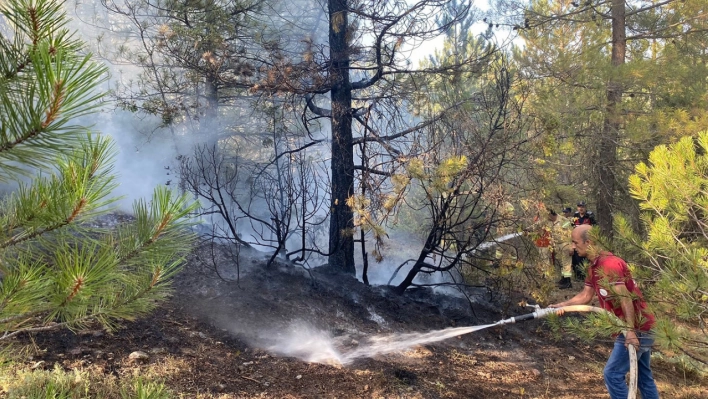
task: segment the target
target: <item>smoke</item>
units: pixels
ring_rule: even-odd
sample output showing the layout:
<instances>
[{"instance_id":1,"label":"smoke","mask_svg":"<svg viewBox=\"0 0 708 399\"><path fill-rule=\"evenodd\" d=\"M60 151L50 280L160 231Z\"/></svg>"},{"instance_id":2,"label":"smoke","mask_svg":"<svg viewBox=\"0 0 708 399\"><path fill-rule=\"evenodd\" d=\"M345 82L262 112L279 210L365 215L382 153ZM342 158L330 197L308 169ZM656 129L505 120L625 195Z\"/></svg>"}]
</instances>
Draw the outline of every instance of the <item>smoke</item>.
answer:
<instances>
[{"instance_id":1,"label":"smoke","mask_svg":"<svg viewBox=\"0 0 708 399\"><path fill-rule=\"evenodd\" d=\"M133 201L139 198L150 198L155 187L161 185L177 186L177 155L191 156L196 137L208 135L207 131L220 135L226 129L201 121L191 126L176 126L179 136L175 137L166 129L159 129L161 121L155 117L138 118L136 114L124 111L102 111L93 122L96 130L111 136L115 141L119 150L115 166L120 184L115 194L122 196L120 210L130 212ZM316 43L326 43L326 16L319 4L300 1L263 4L267 8L274 7L271 33L288 44L289 57L300 57L307 47L303 39L306 35ZM134 38L126 33L126 27L131 27L121 17L91 3L77 4L76 8L68 10L75 14L71 28L79 31L79 36L88 41L105 34L102 43L104 47L135 47ZM239 134L252 140L251 147L245 147L239 156L250 157L252 162L264 162L256 157L271 156L272 145L266 145L269 139L277 148L278 142L275 136L269 138L267 117L253 110L248 100L240 100L231 105L227 116L223 112L218 119L234 135ZM413 266L413 261L396 270L409 259L416 259L423 243L421 238L411 235L397 234L390 239L388 248L383 249L384 260L379 264L370 253L368 277L370 282L375 285L399 284ZM289 151L310 141L322 140L321 144L309 148L305 154L324 165L330 157L326 139L330 135L326 126L317 126L313 123L311 135L306 137L302 131L298 113L283 104L274 104L273 108L282 112L282 133L288 130L287 140L283 140L279 151ZM267 229L244 219L239 225L241 236L261 250L272 250L272 235ZM138 75L142 69L133 65L108 63L113 78L108 87L116 87L116 81L126 85L132 82L139 82ZM452 277L447 273L420 274L413 283L424 284L452 283ZM326 216L328 200L327 194L324 189L321 195L323 206L316 209L308 227L325 229L327 224L318 222ZM326 231L309 232L307 239L316 244L322 252L327 252ZM273 219L266 211L264 204L249 204L249 211L266 222ZM329 176L326 167L317 168L314 174L326 187ZM291 251L303 240L296 232L289 241ZM415 46L406 51L418 54L432 52L432 47L420 52L421 47ZM358 278L362 279L361 254L357 247ZM312 257L309 267L324 263L320 257ZM105 21L110 30L96 28L97 21ZM303 31L297 24L307 21L304 25L313 27ZM437 288L448 293L456 293L455 289ZM213 224L219 226L219 220L208 220ZM96 47L99 43L89 43L89 47ZM259 229L267 232L259 237ZM315 9L306 9L307 4ZM359 152L355 152L358 161Z\"/></svg>"},{"instance_id":2,"label":"smoke","mask_svg":"<svg viewBox=\"0 0 708 399\"><path fill-rule=\"evenodd\" d=\"M105 135L109 135L115 143L117 150L115 157L115 174L118 180L119 184L113 194L122 198L118 202L120 210L131 213L133 201L141 198L150 199L154 190L159 185L176 186L176 154L172 142L162 135L147 137L142 134L141 129L150 124L146 121L137 121L134 115L125 111L104 111L95 115L94 129Z\"/></svg>"},{"instance_id":3,"label":"smoke","mask_svg":"<svg viewBox=\"0 0 708 399\"><path fill-rule=\"evenodd\" d=\"M374 249L373 245L369 243L368 252L368 262L369 266L367 274L370 285L396 285L402 282L415 263L424 244L423 239L414 234L394 230L389 233L389 237L379 249L382 259L379 263L372 254ZM453 282L449 272L436 272L431 274L419 273L413 282L417 284L433 285ZM361 250L357 247L355 254L355 262L357 266L357 278L363 281L363 262ZM459 295L457 291L448 287L439 287L435 290L444 290L446 294ZM429 259L431 264L435 264L435 259Z\"/></svg>"}]
</instances>

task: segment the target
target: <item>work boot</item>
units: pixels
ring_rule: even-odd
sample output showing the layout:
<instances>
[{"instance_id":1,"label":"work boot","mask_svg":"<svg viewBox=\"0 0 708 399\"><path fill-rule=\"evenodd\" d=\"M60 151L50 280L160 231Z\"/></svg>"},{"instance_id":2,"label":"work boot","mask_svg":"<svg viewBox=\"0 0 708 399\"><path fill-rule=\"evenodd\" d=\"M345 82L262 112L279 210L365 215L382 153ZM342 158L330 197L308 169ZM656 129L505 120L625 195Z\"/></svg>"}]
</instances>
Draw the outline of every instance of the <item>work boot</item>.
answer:
<instances>
[{"instance_id":1,"label":"work boot","mask_svg":"<svg viewBox=\"0 0 708 399\"><path fill-rule=\"evenodd\" d=\"M564 277L557 283L557 287L562 290L565 289L571 289L572 287L572 282L570 277Z\"/></svg>"}]
</instances>

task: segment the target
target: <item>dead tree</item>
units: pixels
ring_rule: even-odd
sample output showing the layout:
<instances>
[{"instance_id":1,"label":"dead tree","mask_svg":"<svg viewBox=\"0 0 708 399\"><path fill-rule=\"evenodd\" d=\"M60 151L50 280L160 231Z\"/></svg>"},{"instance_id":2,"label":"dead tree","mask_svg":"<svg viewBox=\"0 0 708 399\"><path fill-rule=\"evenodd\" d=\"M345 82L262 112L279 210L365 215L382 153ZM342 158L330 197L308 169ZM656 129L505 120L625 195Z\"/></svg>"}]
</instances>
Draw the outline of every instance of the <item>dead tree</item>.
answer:
<instances>
[{"instance_id":1,"label":"dead tree","mask_svg":"<svg viewBox=\"0 0 708 399\"><path fill-rule=\"evenodd\" d=\"M208 241L266 248L272 251L268 266L279 256L295 263L307 263L312 255L327 255L319 247L317 233L327 216L327 209L323 206L326 194L320 183L321 177L316 164L307 159L306 145L299 148L288 150L277 150L274 158L264 163L256 163L240 156L237 150L230 151L214 146L198 146L193 157L182 157L180 172L183 189L195 195L202 205L197 215L213 225L212 232L206 234Z\"/></svg>"},{"instance_id":2,"label":"dead tree","mask_svg":"<svg viewBox=\"0 0 708 399\"><path fill-rule=\"evenodd\" d=\"M431 126L432 131L420 140L430 140L421 146L429 149L421 160L422 168L412 174L412 184L421 194L408 200L406 206L422 209L421 218L425 216L427 231L423 245L412 267L404 279L394 290L400 294L414 284L414 279L421 273L445 272L466 267L477 267L475 260L485 257L479 245L491 239L500 228L505 227L513 220L505 206L511 199L519 171L517 167L529 138L524 132L524 120L521 114L521 104L514 96L514 76L503 63L488 72L494 76L490 85L481 87L474 100L468 106Z\"/></svg>"},{"instance_id":3,"label":"dead tree","mask_svg":"<svg viewBox=\"0 0 708 399\"><path fill-rule=\"evenodd\" d=\"M464 59L443 68L419 68L410 64L409 57L421 42L441 35L470 12L470 3L454 9L451 17L442 24L437 24L435 16L443 12L454 0L424 0L413 3L401 2L363 2L352 0L329 0L323 12L327 25L327 37L312 35L307 38L303 54L279 53L282 57L272 64L267 76L254 88L267 92L288 92L304 96L306 106L305 119L328 118L331 126L331 164L329 236L329 266L347 273L355 273L354 254L355 233L354 212L349 204L356 191L356 181L361 165L356 164L354 151L364 132L370 129L361 122L366 109L370 109L371 119L386 118L385 129L369 135L370 142L393 142L402 140L433 122L413 123L401 105L416 89L405 82L412 76L427 74L452 74L486 62L486 58L493 50ZM316 16L317 10L309 13Z\"/></svg>"}]
</instances>

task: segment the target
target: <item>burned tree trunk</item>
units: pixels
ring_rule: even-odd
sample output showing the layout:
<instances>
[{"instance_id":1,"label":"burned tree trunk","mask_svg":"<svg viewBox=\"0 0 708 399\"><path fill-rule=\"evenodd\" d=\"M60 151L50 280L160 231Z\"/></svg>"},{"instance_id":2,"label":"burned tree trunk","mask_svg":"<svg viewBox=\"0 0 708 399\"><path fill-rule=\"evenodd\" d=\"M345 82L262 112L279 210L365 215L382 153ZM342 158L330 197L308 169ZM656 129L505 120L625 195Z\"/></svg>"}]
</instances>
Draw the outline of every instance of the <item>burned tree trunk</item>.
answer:
<instances>
[{"instance_id":1,"label":"burned tree trunk","mask_svg":"<svg viewBox=\"0 0 708 399\"><path fill-rule=\"evenodd\" d=\"M352 115L351 111L352 95L352 89L349 74L350 61L348 52L347 33L348 24L347 15L347 0L329 0L329 40L330 48L331 107L332 152L331 165L332 174L331 179L331 211L330 218L329 251L331 255L328 260L329 266L351 274L355 274L354 255L354 236L353 212L347 204L347 199L353 195L354 177L354 170L352 136Z\"/></svg>"},{"instance_id":2,"label":"burned tree trunk","mask_svg":"<svg viewBox=\"0 0 708 399\"><path fill-rule=\"evenodd\" d=\"M205 95L207 102L204 117L206 123L214 124L217 120L218 116L219 96L218 87L218 76L214 72L209 72L206 74L205 89ZM211 125L211 130L217 133L218 129L214 129L214 125Z\"/></svg>"}]
</instances>

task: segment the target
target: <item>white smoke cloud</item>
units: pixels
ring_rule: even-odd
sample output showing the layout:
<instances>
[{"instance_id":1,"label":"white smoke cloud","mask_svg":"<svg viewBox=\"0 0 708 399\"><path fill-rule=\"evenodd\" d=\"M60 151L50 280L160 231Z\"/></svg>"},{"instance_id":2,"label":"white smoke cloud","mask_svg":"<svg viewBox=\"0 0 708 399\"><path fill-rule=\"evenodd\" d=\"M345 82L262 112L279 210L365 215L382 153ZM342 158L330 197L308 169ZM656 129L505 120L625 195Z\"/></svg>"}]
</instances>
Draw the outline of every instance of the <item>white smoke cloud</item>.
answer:
<instances>
[{"instance_id":1,"label":"white smoke cloud","mask_svg":"<svg viewBox=\"0 0 708 399\"><path fill-rule=\"evenodd\" d=\"M96 120L93 127L102 134L110 136L116 144L115 171L120 185L113 193L122 197L119 203L120 209L127 212L131 212L133 202L139 198L150 199L155 188L159 185L168 185L176 188L177 182L176 169L177 165L176 160L177 154L174 148L174 142L164 134L158 134L151 136L146 136L143 129L150 125L149 121L136 119L135 115L126 111L104 111L95 115Z\"/></svg>"}]
</instances>

